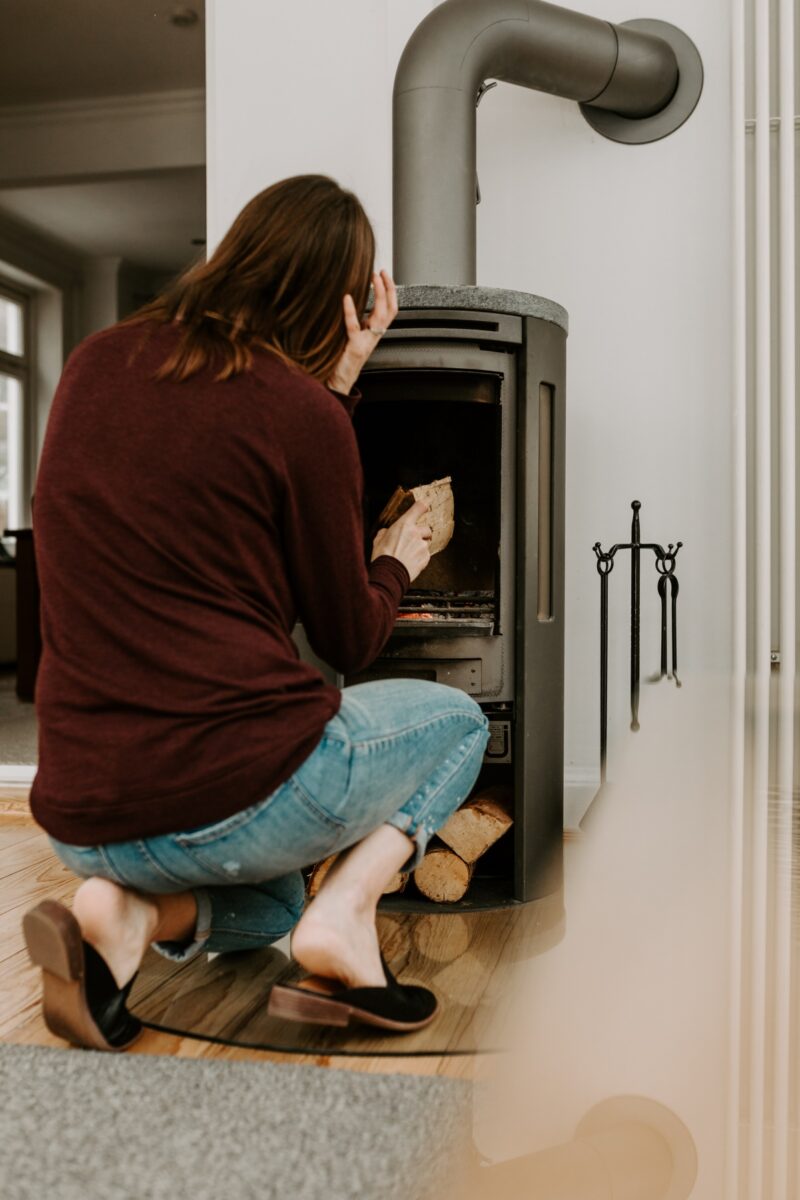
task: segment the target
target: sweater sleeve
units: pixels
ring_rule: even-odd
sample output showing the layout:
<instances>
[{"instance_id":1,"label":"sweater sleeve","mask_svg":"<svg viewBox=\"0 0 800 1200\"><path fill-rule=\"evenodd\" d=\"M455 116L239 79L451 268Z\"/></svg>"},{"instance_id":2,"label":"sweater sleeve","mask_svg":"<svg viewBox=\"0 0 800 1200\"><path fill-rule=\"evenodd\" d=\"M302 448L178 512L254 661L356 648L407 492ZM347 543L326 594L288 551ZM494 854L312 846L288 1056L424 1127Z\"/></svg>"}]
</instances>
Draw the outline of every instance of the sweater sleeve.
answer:
<instances>
[{"instance_id":1,"label":"sweater sleeve","mask_svg":"<svg viewBox=\"0 0 800 1200\"><path fill-rule=\"evenodd\" d=\"M390 555L380 555L368 566L365 561L362 508L363 474L355 433L345 407L326 406L318 427L294 438L285 450L287 476L283 520L283 535L287 569L297 609L311 648L320 658L342 674L352 674L366 667L379 655L394 628L399 603L411 580L404 563Z\"/></svg>"}]
</instances>

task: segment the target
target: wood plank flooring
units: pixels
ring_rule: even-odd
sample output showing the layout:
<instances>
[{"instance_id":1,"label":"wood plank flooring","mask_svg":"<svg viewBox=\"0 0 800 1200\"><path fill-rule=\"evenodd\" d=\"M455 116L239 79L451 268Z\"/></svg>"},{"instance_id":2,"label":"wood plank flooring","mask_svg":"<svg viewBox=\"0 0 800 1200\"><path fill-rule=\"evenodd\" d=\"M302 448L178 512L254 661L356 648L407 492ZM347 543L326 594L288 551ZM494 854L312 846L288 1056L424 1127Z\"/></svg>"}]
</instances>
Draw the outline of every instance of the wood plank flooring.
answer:
<instances>
[{"instance_id":1,"label":"wood plank flooring","mask_svg":"<svg viewBox=\"0 0 800 1200\"><path fill-rule=\"evenodd\" d=\"M45 1045L68 1049L65 1042L48 1032L40 1011L40 972L29 961L20 923L25 910L47 895L69 905L80 882L55 857L45 836L28 813L26 789L4 789L0 795L0 1040L12 1043ZM129 1053L205 1058L303 1063L375 1073L403 1073L473 1079L491 1067L491 1056L430 1056L410 1058L344 1057L321 1054L283 1054L226 1046L193 1038L175 1036L147 1029Z\"/></svg>"}]
</instances>

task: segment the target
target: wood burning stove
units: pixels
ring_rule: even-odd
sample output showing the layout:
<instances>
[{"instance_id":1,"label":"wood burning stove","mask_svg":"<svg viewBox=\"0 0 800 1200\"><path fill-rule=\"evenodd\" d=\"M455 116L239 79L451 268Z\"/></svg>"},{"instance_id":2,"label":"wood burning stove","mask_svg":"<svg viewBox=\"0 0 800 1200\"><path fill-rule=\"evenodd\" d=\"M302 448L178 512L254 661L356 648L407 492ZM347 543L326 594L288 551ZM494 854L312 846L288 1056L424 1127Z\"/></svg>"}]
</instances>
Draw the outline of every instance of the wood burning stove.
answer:
<instances>
[{"instance_id":1,"label":"wood burning stove","mask_svg":"<svg viewBox=\"0 0 800 1200\"><path fill-rule=\"evenodd\" d=\"M450 475L455 501L455 530L450 543L411 584L400 613L425 612L430 620L399 620L380 656L355 676L327 675L340 686L399 676L434 680L471 693L490 719L491 737L476 786L508 782L514 791L514 828L480 860L466 897L455 906L435 905L408 897L384 898L385 907L481 908L528 901L560 886L563 813L565 350L567 322L563 308L536 296L487 288L422 286L399 288L401 311L358 380L363 397L353 416L364 472L365 556L369 557L378 515L397 483L408 488Z\"/></svg>"}]
</instances>

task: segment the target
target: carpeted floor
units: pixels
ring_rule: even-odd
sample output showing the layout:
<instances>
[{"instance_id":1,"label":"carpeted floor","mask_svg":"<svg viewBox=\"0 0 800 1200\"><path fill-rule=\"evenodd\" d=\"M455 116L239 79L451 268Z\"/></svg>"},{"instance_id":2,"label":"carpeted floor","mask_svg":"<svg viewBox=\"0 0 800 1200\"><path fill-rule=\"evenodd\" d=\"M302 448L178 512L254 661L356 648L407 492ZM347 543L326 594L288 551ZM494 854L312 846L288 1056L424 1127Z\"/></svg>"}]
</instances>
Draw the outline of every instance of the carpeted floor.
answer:
<instances>
[{"instance_id":1,"label":"carpeted floor","mask_svg":"<svg viewBox=\"0 0 800 1200\"><path fill-rule=\"evenodd\" d=\"M32 767L36 765L38 757L38 734L35 708L33 702L21 701L16 694L16 668L0 668L0 764L26 764Z\"/></svg>"},{"instance_id":2,"label":"carpeted floor","mask_svg":"<svg viewBox=\"0 0 800 1200\"><path fill-rule=\"evenodd\" d=\"M32 1046L0 1045L0 1193L4 1200L267 1200L294 1196L301 1200L442 1200L460 1195L459 1182L471 1161L472 1085L454 1080L403 1075L371 1075L297 1065L181 1059L160 1056L120 1055Z\"/></svg>"}]
</instances>

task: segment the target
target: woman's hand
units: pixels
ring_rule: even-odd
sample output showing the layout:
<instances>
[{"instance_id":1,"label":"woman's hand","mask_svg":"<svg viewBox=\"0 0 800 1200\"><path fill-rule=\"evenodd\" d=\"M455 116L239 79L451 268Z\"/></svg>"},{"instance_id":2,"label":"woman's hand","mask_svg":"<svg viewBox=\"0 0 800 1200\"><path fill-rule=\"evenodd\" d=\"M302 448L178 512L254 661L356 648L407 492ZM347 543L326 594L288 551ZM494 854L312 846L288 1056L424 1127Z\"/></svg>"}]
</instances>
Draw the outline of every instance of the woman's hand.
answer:
<instances>
[{"instance_id":1,"label":"woman's hand","mask_svg":"<svg viewBox=\"0 0 800 1200\"><path fill-rule=\"evenodd\" d=\"M366 322L362 326L352 296L348 294L343 298L344 320L348 336L347 345L328 382L328 387L346 394L350 392L361 370L383 334L388 328L398 311L396 288L392 278L386 270L373 274L374 306Z\"/></svg>"},{"instance_id":2,"label":"woman's hand","mask_svg":"<svg viewBox=\"0 0 800 1200\"><path fill-rule=\"evenodd\" d=\"M430 506L426 501L419 499L408 510L389 527L379 530L374 540L371 561L380 555L389 555L398 559L405 565L412 581L425 569L431 558L429 545L432 535L430 523L417 523Z\"/></svg>"}]
</instances>

